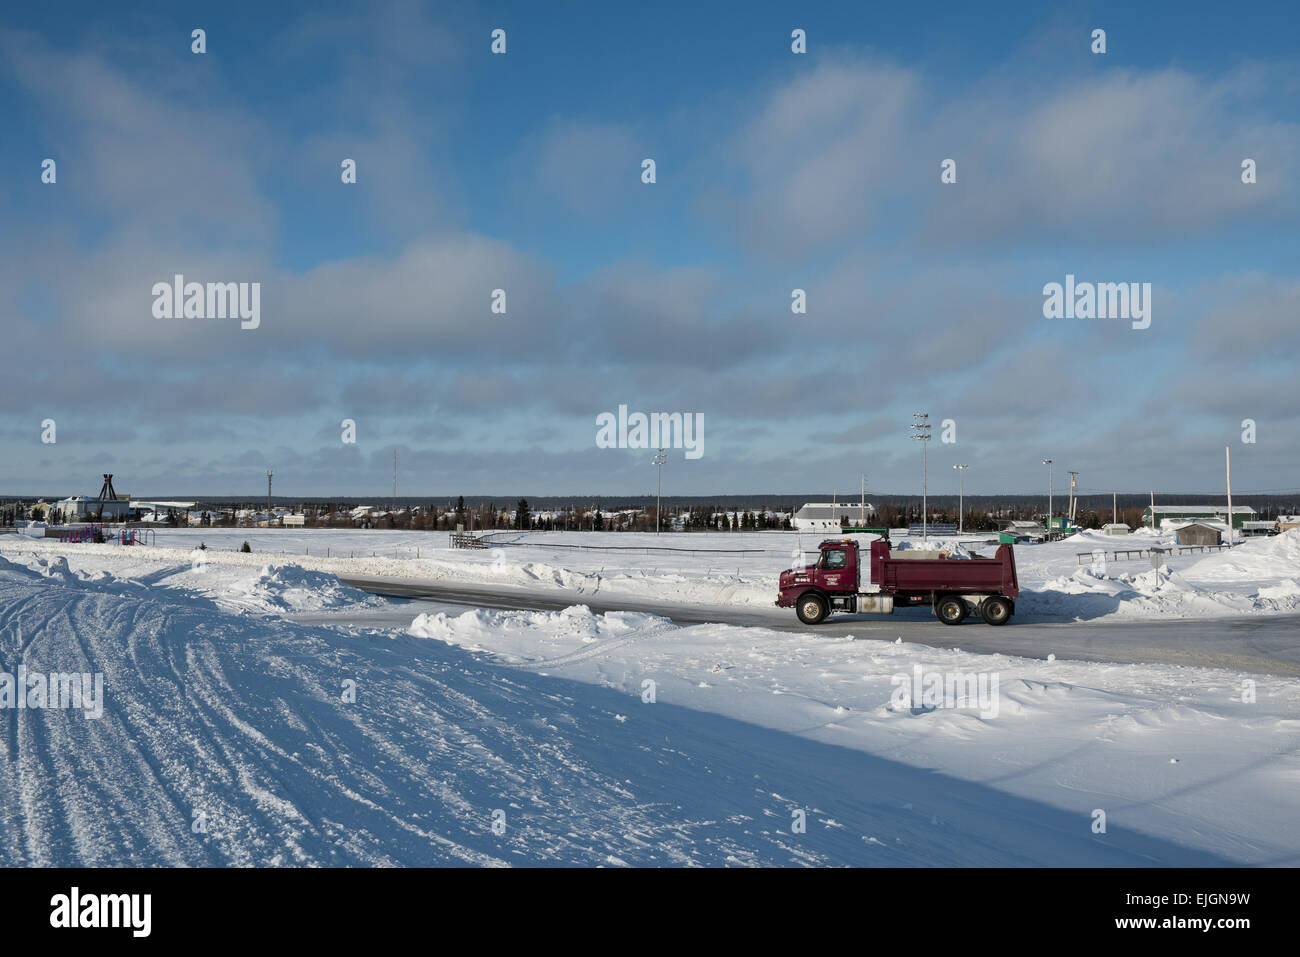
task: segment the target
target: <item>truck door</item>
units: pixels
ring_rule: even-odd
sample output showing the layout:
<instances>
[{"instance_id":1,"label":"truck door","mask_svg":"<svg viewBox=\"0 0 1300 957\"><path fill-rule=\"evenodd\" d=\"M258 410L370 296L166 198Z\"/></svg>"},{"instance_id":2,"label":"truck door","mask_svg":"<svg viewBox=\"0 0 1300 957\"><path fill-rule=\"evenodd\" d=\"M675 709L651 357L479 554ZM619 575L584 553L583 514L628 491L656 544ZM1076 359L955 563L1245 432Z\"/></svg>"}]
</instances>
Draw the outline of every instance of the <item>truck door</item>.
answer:
<instances>
[{"instance_id":1,"label":"truck door","mask_svg":"<svg viewBox=\"0 0 1300 957\"><path fill-rule=\"evenodd\" d=\"M849 567L847 549L840 547L833 547L824 549L819 567L822 572L822 581L827 590L847 590L851 587L857 587L852 577L852 571Z\"/></svg>"}]
</instances>

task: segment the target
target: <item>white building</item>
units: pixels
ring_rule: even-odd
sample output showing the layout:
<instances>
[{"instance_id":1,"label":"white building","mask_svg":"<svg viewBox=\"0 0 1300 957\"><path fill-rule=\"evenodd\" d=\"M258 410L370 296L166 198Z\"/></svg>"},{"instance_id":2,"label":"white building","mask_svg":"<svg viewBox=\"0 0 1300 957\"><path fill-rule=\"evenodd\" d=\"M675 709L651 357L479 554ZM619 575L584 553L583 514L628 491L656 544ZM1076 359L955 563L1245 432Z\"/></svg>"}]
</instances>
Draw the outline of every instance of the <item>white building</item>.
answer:
<instances>
[{"instance_id":1,"label":"white building","mask_svg":"<svg viewBox=\"0 0 1300 957\"><path fill-rule=\"evenodd\" d=\"M61 522L90 521L120 522L130 519L131 505L128 496L119 495L117 498L101 500L97 497L85 496L75 496L59 500L51 507L57 520Z\"/></svg>"},{"instance_id":2,"label":"white building","mask_svg":"<svg viewBox=\"0 0 1300 957\"><path fill-rule=\"evenodd\" d=\"M792 524L795 529L801 531L839 531L845 519L849 525L857 525L859 521L865 520L869 521L875 516L875 508L869 503L806 503L794 513Z\"/></svg>"},{"instance_id":3,"label":"white building","mask_svg":"<svg viewBox=\"0 0 1300 957\"><path fill-rule=\"evenodd\" d=\"M189 525L189 510L195 506L196 502L132 500L131 505L131 511L139 515L141 521L152 522L165 522L171 512L175 512L184 518Z\"/></svg>"}]
</instances>

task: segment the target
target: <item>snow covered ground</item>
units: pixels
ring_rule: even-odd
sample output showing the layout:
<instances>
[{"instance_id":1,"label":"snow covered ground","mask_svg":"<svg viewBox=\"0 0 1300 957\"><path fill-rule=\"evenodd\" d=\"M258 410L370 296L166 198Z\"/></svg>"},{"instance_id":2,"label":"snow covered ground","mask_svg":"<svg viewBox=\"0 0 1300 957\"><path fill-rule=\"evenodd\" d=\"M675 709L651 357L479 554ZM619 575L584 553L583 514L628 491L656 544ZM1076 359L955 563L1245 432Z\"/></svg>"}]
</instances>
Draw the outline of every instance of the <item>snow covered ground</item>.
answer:
<instances>
[{"instance_id":1,"label":"snow covered ground","mask_svg":"<svg viewBox=\"0 0 1300 957\"><path fill-rule=\"evenodd\" d=\"M129 551L135 560L187 565L198 543L207 544L209 568L262 567L269 562L292 561L302 567L336 575L482 583L568 592L576 601L594 598L664 599L695 605L772 606L778 573L814 551L821 537L784 532L672 534L555 532L511 535L519 543L482 550L450 550L446 533L341 530L159 529L156 547L64 546L54 541L7 537L0 540L0 555L68 554L76 568L119 569ZM1059 542L1016 546L1017 567L1024 594L1016 606L1019 618L1089 621L1110 618L1198 618L1300 612L1300 529L1276 537L1247 539L1231 551L1169 555L1161 571L1152 570L1149 558L1114 559L1114 550L1173 545L1171 534L1141 530L1125 537L1086 532ZM932 539L928 547L991 556L997 546L969 537ZM1078 555L1098 550L1106 554L1104 567ZM895 548L919 545L899 532L894 535ZM668 547L698 549L696 553L654 550ZM252 554L234 551L248 540ZM585 549L549 547L558 544L589 546Z\"/></svg>"},{"instance_id":2,"label":"snow covered ground","mask_svg":"<svg viewBox=\"0 0 1300 957\"><path fill-rule=\"evenodd\" d=\"M628 612L596 616L577 606L560 613L482 611L417 617L408 633L488 654L526 672L572 677L625 694L716 713L828 745L887 758L930 773L979 784L1011 797L1062 810L1070 821L1083 822L1100 809L1113 824L1239 862L1300 865L1300 792L1300 681L1181 667L1033 660L893 643L712 625L663 630L662 621ZM975 692L965 701L925 687L933 675L945 682L974 675L976 685L958 684L954 690ZM930 799L942 785L930 780L921 786ZM652 706L645 704L629 713L636 719Z\"/></svg>"},{"instance_id":3,"label":"snow covered ground","mask_svg":"<svg viewBox=\"0 0 1300 957\"><path fill-rule=\"evenodd\" d=\"M255 553L193 552L197 534L159 549L29 542L0 544L0 673L103 675L102 717L52 707L0 710L6 737L0 774L0 864L474 864L933 865L1300 864L1300 681L1194 668L1034 660L716 624L685 627L640 614L485 612L417 617L404 631L297 625L280 615L382 601L342 585L326 570L278 564L253 533L240 530L224 541L203 530L208 546L250 541ZM1285 595L1292 535L1175 567L1185 581ZM507 578L528 567L507 550L507 569L492 553L440 552L415 564ZM621 573L642 587L700 588L710 577L698 564L641 576L653 553ZM1019 550L1039 580L1079 582L1059 544ZM759 562L782 561L760 554L739 569L757 578ZM324 561L412 564L415 559L335 559Z\"/></svg>"}]
</instances>

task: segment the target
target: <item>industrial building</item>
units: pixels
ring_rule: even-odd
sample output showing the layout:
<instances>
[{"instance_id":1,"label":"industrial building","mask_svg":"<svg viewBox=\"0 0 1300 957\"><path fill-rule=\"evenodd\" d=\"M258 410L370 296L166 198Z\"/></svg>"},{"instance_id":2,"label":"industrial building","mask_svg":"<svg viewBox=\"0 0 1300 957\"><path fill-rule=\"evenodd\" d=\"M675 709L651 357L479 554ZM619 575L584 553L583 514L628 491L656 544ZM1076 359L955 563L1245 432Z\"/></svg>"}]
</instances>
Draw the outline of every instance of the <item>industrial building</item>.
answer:
<instances>
[{"instance_id":1,"label":"industrial building","mask_svg":"<svg viewBox=\"0 0 1300 957\"><path fill-rule=\"evenodd\" d=\"M1163 523L1171 521L1192 521L1210 519L1217 519L1227 522L1228 510L1227 505L1208 505L1204 506L1161 506L1147 507L1143 513L1143 525L1157 530ZM1246 506L1232 506L1232 524L1234 528L1240 528L1243 522L1255 520L1257 514L1254 509Z\"/></svg>"},{"instance_id":2,"label":"industrial building","mask_svg":"<svg viewBox=\"0 0 1300 957\"><path fill-rule=\"evenodd\" d=\"M111 474L103 474L103 484L97 497L75 496L59 500L51 508L54 518L60 522L87 520L110 522L126 522L131 516L130 496L117 494L113 487Z\"/></svg>"},{"instance_id":3,"label":"industrial building","mask_svg":"<svg viewBox=\"0 0 1300 957\"><path fill-rule=\"evenodd\" d=\"M1241 528L1243 536L1269 536L1279 534L1279 525L1277 521L1260 520L1262 521L1248 521L1242 523Z\"/></svg>"},{"instance_id":4,"label":"industrial building","mask_svg":"<svg viewBox=\"0 0 1300 957\"><path fill-rule=\"evenodd\" d=\"M112 523L135 521L157 521L165 519L169 513L178 513L184 521L188 519L188 510L194 507L195 502L132 500L130 494L118 494L112 485L113 474L103 474L103 487L97 496L78 495L59 500L50 507L50 519L62 523L88 521Z\"/></svg>"},{"instance_id":5,"label":"industrial building","mask_svg":"<svg viewBox=\"0 0 1300 957\"><path fill-rule=\"evenodd\" d=\"M875 508L869 503L806 503L794 513L792 523L795 529L801 531L839 531L845 522L855 526L864 519L869 520L875 516Z\"/></svg>"}]
</instances>

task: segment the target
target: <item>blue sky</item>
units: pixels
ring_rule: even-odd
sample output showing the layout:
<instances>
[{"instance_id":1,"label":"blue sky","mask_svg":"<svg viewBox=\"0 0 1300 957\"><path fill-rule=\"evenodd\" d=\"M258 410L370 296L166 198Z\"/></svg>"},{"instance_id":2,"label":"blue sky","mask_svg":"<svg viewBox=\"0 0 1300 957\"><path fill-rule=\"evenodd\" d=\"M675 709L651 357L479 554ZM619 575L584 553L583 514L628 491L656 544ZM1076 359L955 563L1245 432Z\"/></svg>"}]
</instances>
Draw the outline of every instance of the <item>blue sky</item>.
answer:
<instances>
[{"instance_id":1,"label":"blue sky","mask_svg":"<svg viewBox=\"0 0 1300 957\"><path fill-rule=\"evenodd\" d=\"M618 409L704 414L705 455L670 454L664 489L687 494L854 489L863 470L877 491L917 491L920 454L906 434L914 410L956 422L956 443L931 443L932 489L945 491L960 460L971 493L1039 491L1046 456L1092 491L1218 491L1224 445L1234 446L1234 489L1298 488L1300 123L1295 4L1256 4L1248 14L1202 3L937 5L775 4L137 4L121 9L72 2L53 9L6 9L0 28L0 102L3 106L0 301L9 359L0 380L0 493L93 491L103 470L133 494L254 494L272 467L285 494L384 495L397 447L408 494L644 494L654 482L646 451L596 448L596 415ZM1046 320L1041 289L1070 273L1082 281L1152 283L1152 327L1137 331L1121 320ZM150 287L178 272L195 281L261 282L261 324L154 318ZM807 290L808 314L790 313L791 289ZM489 312L491 289L507 290L507 314ZM490 31L507 30L507 54L490 54ZM357 160L357 184L339 182L342 158ZM193 28L206 29L207 53L189 52ZM792 29L806 30L808 53L790 52ZM656 159L657 183L641 183L642 158ZM1092 29L1106 29L1107 53L1090 52ZM939 182L944 158L957 161L957 183ZM1256 160L1258 182L1240 182L1244 157ZM57 183L40 182L45 157L57 160ZM357 422L357 443L341 442L343 418ZM56 421L57 442L41 443L44 420ZM1256 442L1240 440L1245 418L1256 421Z\"/></svg>"}]
</instances>

